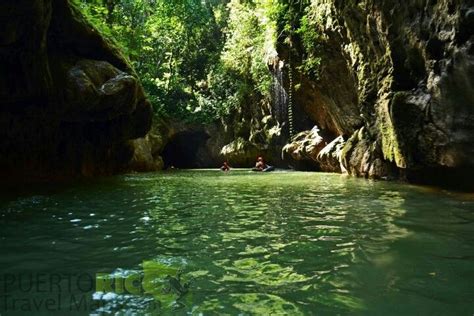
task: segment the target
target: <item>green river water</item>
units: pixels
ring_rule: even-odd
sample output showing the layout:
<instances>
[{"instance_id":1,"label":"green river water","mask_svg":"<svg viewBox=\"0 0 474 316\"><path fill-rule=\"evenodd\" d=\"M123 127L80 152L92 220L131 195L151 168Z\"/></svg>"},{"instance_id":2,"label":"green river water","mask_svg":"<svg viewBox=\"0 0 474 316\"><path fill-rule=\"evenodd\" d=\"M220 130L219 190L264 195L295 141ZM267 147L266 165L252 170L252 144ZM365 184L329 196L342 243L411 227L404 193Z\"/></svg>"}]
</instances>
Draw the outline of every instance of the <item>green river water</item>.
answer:
<instances>
[{"instance_id":1,"label":"green river water","mask_svg":"<svg viewBox=\"0 0 474 316\"><path fill-rule=\"evenodd\" d=\"M150 174L132 174L55 187L43 187L4 193L0 201L0 315L141 315L145 314L268 315L474 315L474 196L394 183L368 181L321 173L276 172L263 175L237 169L227 174L209 170L197 170Z\"/></svg>"}]
</instances>

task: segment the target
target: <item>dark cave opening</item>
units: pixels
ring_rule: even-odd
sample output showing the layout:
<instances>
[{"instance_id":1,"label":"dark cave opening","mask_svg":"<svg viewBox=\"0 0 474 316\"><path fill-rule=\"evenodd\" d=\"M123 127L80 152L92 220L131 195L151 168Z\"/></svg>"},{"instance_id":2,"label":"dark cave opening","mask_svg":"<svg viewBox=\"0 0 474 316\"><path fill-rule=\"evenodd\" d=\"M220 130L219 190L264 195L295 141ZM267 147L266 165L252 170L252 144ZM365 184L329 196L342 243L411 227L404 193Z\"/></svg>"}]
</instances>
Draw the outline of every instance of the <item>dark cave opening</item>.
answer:
<instances>
[{"instance_id":1,"label":"dark cave opening","mask_svg":"<svg viewBox=\"0 0 474 316\"><path fill-rule=\"evenodd\" d=\"M165 147L162 153L162 157L164 161L164 167L169 168L173 167L183 169L198 168L207 167L205 154L206 143L210 136L205 131L186 131L177 133L168 143Z\"/></svg>"}]
</instances>

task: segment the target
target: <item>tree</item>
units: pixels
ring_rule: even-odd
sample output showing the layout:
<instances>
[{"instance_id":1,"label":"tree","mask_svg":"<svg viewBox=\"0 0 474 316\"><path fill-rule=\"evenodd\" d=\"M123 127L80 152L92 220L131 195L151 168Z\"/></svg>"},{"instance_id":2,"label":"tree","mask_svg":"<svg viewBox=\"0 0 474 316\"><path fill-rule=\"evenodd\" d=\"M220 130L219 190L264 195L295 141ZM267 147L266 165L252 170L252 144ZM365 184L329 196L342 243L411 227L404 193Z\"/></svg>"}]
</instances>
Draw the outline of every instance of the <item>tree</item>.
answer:
<instances>
[{"instance_id":1,"label":"tree","mask_svg":"<svg viewBox=\"0 0 474 316\"><path fill-rule=\"evenodd\" d=\"M303 38L307 63L302 65L311 70L319 62L310 42L316 39L313 28L313 22L307 13L309 0L204 0L79 0L85 14L103 33L117 42L124 50L132 62L158 114L186 120L211 121L229 113L232 109L242 105L245 99L256 99L269 98L271 75L268 70L267 61L276 54L277 34L290 40L294 37Z\"/></svg>"}]
</instances>

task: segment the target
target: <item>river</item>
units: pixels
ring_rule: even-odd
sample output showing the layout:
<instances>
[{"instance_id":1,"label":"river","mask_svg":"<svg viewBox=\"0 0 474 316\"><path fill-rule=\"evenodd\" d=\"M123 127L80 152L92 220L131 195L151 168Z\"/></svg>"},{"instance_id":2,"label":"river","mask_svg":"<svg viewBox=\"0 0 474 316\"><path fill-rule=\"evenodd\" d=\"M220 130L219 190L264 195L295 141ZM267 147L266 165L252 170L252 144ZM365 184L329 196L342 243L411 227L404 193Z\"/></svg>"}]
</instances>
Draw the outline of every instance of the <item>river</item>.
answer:
<instances>
[{"instance_id":1,"label":"river","mask_svg":"<svg viewBox=\"0 0 474 316\"><path fill-rule=\"evenodd\" d=\"M208 169L118 176L58 186L47 186L4 192L0 199L0 315L34 314L38 315L65 314L119 315L155 313L214 315L218 314L359 315L473 315L474 308L474 197L431 188L350 178L334 174L286 172L260 174L238 169L226 174Z\"/></svg>"}]
</instances>

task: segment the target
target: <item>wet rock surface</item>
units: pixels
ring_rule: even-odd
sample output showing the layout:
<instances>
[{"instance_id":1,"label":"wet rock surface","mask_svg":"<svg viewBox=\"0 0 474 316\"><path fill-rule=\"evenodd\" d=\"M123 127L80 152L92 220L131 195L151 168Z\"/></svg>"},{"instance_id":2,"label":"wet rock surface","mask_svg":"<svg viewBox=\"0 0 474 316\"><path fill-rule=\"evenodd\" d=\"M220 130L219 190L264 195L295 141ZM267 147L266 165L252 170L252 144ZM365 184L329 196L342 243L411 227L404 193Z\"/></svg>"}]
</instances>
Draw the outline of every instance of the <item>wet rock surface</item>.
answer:
<instances>
[{"instance_id":1,"label":"wet rock surface","mask_svg":"<svg viewBox=\"0 0 474 316\"><path fill-rule=\"evenodd\" d=\"M285 166L281 159L281 149L284 145L284 140L287 137L283 126L278 120L277 114L269 100L263 100L257 96L253 96L245 101L240 108L237 109L228 117L219 122L215 127L218 132L212 133L219 136L213 136L211 140L215 139L214 148L218 149L218 157L223 160L227 160L231 166L248 168L254 166L258 157L262 156L269 165L276 166Z\"/></svg>"},{"instance_id":2,"label":"wet rock surface","mask_svg":"<svg viewBox=\"0 0 474 316\"><path fill-rule=\"evenodd\" d=\"M349 173L358 176L381 178L404 178L416 182L437 183L450 174L459 176L458 182L468 185L474 169L474 72L473 1L409 1L401 2L386 0L342 1L315 0L313 4L314 14L321 18L317 29L323 36L320 77L317 81L293 70L301 83L301 88L295 91L296 102L318 126L348 140L342 151L341 161ZM282 55L288 55L288 49L281 48ZM297 59L294 55L295 64L293 69L297 69Z\"/></svg>"},{"instance_id":3,"label":"wet rock surface","mask_svg":"<svg viewBox=\"0 0 474 316\"><path fill-rule=\"evenodd\" d=\"M342 151L345 145L345 139L341 136L334 140L322 149L319 153L317 157L321 170L328 172L344 173L348 172L342 164Z\"/></svg>"},{"instance_id":4,"label":"wet rock surface","mask_svg":"<svg viewBox=\"0 0 474 316\"><path fill-rule=\"evenodd\" d=\"M320 152L327 144L327 143L320 134L320 129L316 126L311 130L302 132L293 137L290 143L285 146L282 150L284 160L288 162L289 165L297 170L320 170L320 166L317 162L317 157Z\"/></svg>"}]
</instances>

